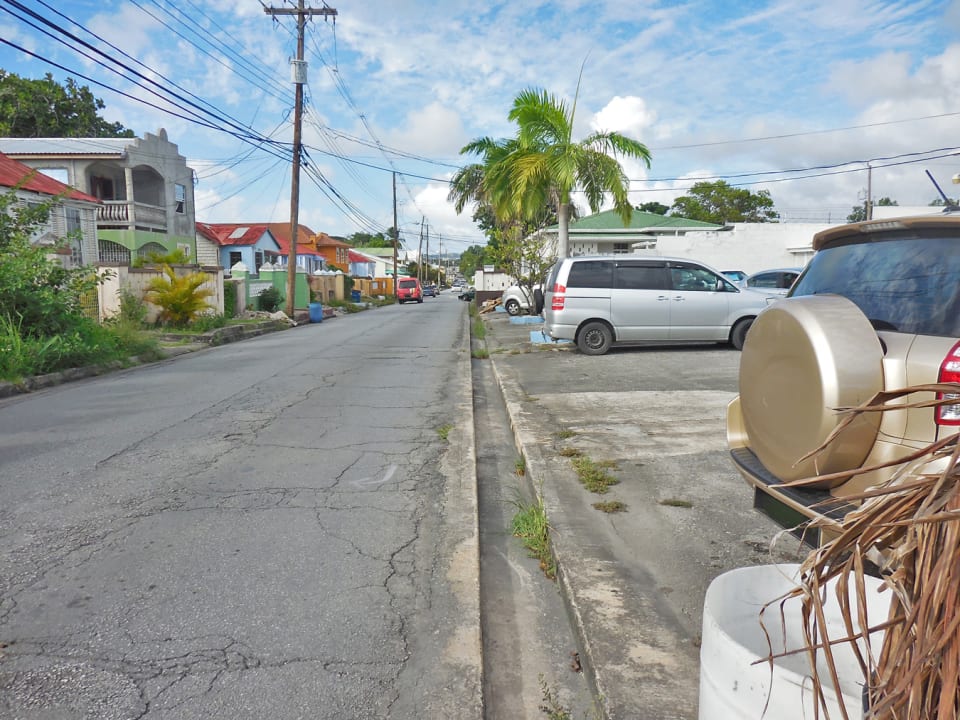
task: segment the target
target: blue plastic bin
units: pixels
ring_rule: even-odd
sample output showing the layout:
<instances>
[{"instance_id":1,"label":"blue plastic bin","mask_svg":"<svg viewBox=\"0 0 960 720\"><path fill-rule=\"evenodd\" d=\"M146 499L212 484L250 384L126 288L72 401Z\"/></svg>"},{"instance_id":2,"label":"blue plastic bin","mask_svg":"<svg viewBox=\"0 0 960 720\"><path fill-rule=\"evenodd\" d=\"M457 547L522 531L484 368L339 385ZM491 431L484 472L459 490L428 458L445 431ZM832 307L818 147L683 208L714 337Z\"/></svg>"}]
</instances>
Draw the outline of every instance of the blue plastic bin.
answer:
<instances>
[{"instance_id":1,"label":"blue plastic bin","mask_svg":"<svg viewBox=\"0 0 960 720\"><path fill-rule=\"evenodd\" d=\"M351 301L355 303L361 302L361 290L351 290Z\"/></svg>"},{"instance_id":2,"label":"blue plastic bin","mask_svg":"<svg viewBox=\"0 0 960 720\"><path fill-rule=\"evenodd\" d=\"M323 307L321 303L309 303L309 317L310 323L321 323L323 319Z\"/></svg>"}]
</instances>

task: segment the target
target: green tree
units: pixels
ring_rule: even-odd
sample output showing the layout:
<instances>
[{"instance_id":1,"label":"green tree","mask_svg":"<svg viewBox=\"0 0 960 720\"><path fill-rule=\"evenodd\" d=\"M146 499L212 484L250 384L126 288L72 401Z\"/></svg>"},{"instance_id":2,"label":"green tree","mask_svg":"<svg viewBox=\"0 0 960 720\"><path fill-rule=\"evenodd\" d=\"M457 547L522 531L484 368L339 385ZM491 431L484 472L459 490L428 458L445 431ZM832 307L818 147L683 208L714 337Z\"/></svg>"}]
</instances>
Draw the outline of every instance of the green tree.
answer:
<instances>
[{"instance_id":1,"label":"green tree","mask_svg":"<svg viewBox=\"0 0 960 720\"><path fill-rule=\"evenodd\" d=\"M18 205L16 190L12 189L0 196L0 316L10 319L25 336L40 338L68 333L86 320L82 311L82 296L96 288L98 280L90 268L67 269L60 263L48 257L53 249L34 245L30 239L36 228L46 223L52 202L23 206Z\"/></svg>"},{"instance_id":2,"label":"green tree","mask_svg":"<svg viewBox=\"0 0 960 720\"><path fill-rule=\"evenodd\" d=\"M459 270L466 278L471 276L486 262L487 247L478 245L474 245L469 247L461 253L459 264Z\"/></svg>"},{"instance_id":3,"label":"green tree","mask_svg":"<svg viewBox=\"0 0 960 720\"><path fill-rule=\"evenodd\" d=\"M847 222L861 222L867 220L866 204L858 206L853 206L850 215L847 216ZM886 207L893 206L898 206L898 202L890 199L889 197L882 197L874 205Z\"/></svg>"},{"instance_id":4,"label":"green tree","mask_svg":"<svg viewBox=\"0 0 960 720\"><path fill-rule=\"evenodd\" d=\"M641 211L662 215L666 215L670 208L666 205L652 200L651 202L643 203L636 208Z\"/></svg>"},{"instance_id":5,"label":"green tree","mask_svg":"<svg viewBox=\"0 0 960 720\"><path fill-rule=\"evenodd\" d=\"M597 212L606 194L612 195L614 207L626 226L629 222L633 209L628 200L629 180L616 157L621 156L639 159L649 167L651 154L644 144L615 132L595 132L578 142L572 138L579 85L572 105L541 89L527 89L518 94L507 117L519 127L516 139L499 143L497 151L502 157L489 156L484 170L481 189L500 219L529 220L536 218L548 207L556 207L558 222L558 253L562 258L568 255L568 228L571 215L571 193L575 190L583 191L592 212Z\"/></svg>"},{"instance_id":6,"label":"green tree","mask_svg":"<svg viewBox=\"0 0 960 720\"><path fill-rule=\"evenodd\" d=\"M713 182L703 181L695 183L686 196L678 197L670 209L670 214L694 220L718 224L733 222L773 222L779 218L769 191L763 190L754 193L746 189L733 187L723 180Z\"/></svg>"},{"instance_id":7,"label":"green tree","mask_svg":"<svg viewBox=\"0 0 960 720\"><path fill-rule=\"evenodd\" d=\"M119 123L109 123L98 114L105 106L102 100L95 97L87 86L79 86L74 79L68 78L62 86L48 72L42 80L29 79L0 69L0 136L7 137L134 137L133 131L126 129Z\"/></svg>"},{"instance_id":8,"label":"green tree","mask_svg":"<svg viewBox=\"0 0 960 720\"><path fill-rule=\"evenodd\" d=\"M381 232L373 234L364 232L358 232L349 236L346 241L355 247L384 248L389 248L394 246L395 229L391 227L385 232Z\"/></svg>"}]
</instances>

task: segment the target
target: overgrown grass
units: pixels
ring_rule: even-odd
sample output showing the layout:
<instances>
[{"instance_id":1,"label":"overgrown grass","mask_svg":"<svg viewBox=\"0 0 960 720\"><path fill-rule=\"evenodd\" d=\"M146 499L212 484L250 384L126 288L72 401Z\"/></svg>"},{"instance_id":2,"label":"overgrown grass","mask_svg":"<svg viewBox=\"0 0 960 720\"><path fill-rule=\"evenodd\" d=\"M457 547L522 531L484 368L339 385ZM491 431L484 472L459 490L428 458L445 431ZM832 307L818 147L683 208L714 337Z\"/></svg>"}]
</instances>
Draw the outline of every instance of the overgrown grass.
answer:
<instances>
[{"instance_id":1,"label":"overgrown grass","mask_svg":"<svg viewBox=\"0 0 960 720\"><path fill-rule=\"evenodd\" d=\"M485 339L486 335L486 327L482 317L476 316L473 321L472 326L472 333L473 337L479 340Z\"/></svg>"},{"instance_id":2,"label":"overgrown grass","mask_svg":"<svg viewBox=\"0 0 960 720\"><path fill-rule=\"evenodd\" d=\"M548 578L552 579L556 578L556 564L549 543L549 526L542 498L532 503L528 503L517 497L512 504L518 509L512 520L512 531L514 536L519 538L531 556L538 559L541 569Z\"/></svg>"},{"instance_id":3,"label":"overgrown grass","mask_svg":"<svg viewBox=\"0 0 960 720\"><path fill-rule=\"evenodd\" d=\"M598 494L603 494L607 492L610 486L618 484L618 480L608 473L607 470L616 468L616 464L611 461L595 461L586 456L573 458L572 463L580 482L591 492Z\"/></svg>"},{"instance_id":4,"label":"overgrown grass","mask_svg":"<svg viewBox=\"0 0 960 720\"><path fill-rule=\"evenodd\" d=\"M134 324L122 321L101 325L91 320L79 320L70 331L49 337L35 337L23 332L21 326L8 317L0 317L0 380L16 382L28 377L74 368L90 366L102 366L117 362L124 363L134 356L151 358L159 356L158 343Z\"/></svg>"}]
</instances>

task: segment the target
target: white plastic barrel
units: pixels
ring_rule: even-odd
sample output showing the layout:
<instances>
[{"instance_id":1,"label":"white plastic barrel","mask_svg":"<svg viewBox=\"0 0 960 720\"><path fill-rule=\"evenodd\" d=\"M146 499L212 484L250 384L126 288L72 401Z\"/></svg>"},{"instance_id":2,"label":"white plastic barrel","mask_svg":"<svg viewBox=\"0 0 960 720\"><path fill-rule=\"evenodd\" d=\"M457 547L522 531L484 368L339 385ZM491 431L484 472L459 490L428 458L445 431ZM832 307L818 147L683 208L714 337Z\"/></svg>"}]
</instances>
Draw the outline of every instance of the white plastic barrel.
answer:
<instances>
[{"instance_id":1,"label":"white plastic barrel","mask_svg":"<svg viewBox=\"0 0 960 720\"><path fill-rule=\"evenodd\" d=\"M822 710L815 716L816 701L807 653L799 653L774 660L772 675L769 662L753 663L786 650L795 650L805 646L800 599L793 599L782 605L778 602L768 607L761 622L761 610L766 603L776 599L795 587L799 564L781 564L739 568L720 575L711 582L705 597L700 665L699 720L804 720L825 716ZM861 718L864 677L855 655L846 644L834 646L833 652L840 683L840 696L835 693L820 651L818 669L831 718L842 718L840 703L844 704L848 718ZM868 623L875 626L886 620L891 594L875 592L882 584L877 578L866 578ZM841 638L847 636L832 586L825 609L830 637ZM875 656L879 653L883 632L871 634L871 646Z\"/></svg>"}]
</instances>

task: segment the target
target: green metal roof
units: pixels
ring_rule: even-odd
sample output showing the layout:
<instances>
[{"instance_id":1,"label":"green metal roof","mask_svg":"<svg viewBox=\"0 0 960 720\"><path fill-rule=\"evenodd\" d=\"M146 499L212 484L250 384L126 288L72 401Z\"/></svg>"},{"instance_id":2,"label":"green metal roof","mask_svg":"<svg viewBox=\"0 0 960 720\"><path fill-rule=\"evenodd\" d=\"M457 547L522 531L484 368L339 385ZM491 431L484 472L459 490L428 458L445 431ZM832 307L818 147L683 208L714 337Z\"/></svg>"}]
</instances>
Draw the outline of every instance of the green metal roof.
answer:
<instances>
[{"instance_id":1,"label":"green metal roof","mask_svg":"<svg viewBox=\"0 0 960 720\"><path fill-rule=\"evenodd\" d=\"M619 215L611 209L570 222L569 229L570 233L580 232L603 231L620 232L629 231L654 232L658 231L701 230L719 230L724 226L675 216L666 216L637 210L633 210L629 225L625 226ZM546 229L555 232L559 229L556 224Z\"/></svg>"}]
</instances>

